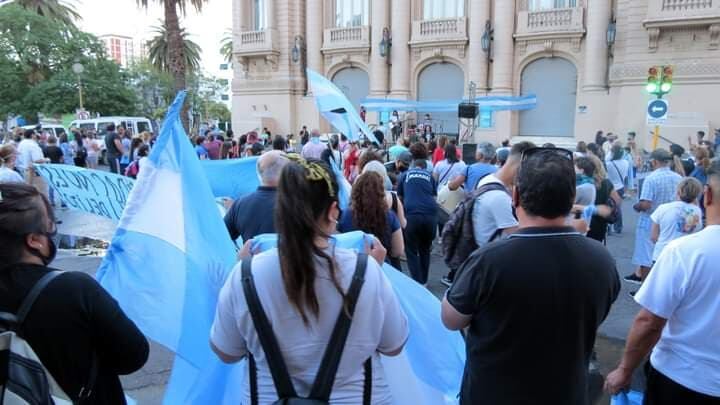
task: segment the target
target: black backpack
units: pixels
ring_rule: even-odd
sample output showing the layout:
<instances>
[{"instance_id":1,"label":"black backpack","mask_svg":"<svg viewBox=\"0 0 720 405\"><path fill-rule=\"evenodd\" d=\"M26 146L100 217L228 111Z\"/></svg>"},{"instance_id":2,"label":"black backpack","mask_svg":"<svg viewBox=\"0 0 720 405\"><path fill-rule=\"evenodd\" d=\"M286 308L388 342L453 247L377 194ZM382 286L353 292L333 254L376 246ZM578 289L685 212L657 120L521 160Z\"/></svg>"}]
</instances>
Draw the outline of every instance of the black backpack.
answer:
<instances>
[{"instance_id":1,"label":"black backpack","mask_svg":"<svg viewBox=\"0 0 720 405\"><path fill-rule=\"evenodd\" d=\"M347 292L348 304L347 311L341 309L329 342L324 353L317 375L308 398L302 398L297 395L289 375L274 333L257 294L251 269L252 258L242 261L242 277L243 289L250 314L268 365L279 399L273 404L282 405L323 405L328 404L337 371L349 332L351 321L364 279L368 258L368 254L359 254L354 275L350 286ZM363 405L370 405L371 401L372 377L372 357L364 363L364 376ZM257 368L254 358L250 353L249 358L249 369L250 393L252 405L258 405Z\"/></svg>"},{"instance_id":2,"label":"black backpack","mask_svg":"<svg viewBox=\"0 0 720 405\"><path fill-rule=\"evenodd\" d=\"M445 224L441 236L444 260L449 269L453 270L457 270L460 266L470 255L474 251L478 248L478 244L474 237L472 218L475 203L478 197L490 191L500 191L507 192L505 186L499 183L493 182L484 185L473 191L466 199L459 203ZM499 228L492 236L488 242L495 240L503 232Z\"/></svg>"}]
</instances>

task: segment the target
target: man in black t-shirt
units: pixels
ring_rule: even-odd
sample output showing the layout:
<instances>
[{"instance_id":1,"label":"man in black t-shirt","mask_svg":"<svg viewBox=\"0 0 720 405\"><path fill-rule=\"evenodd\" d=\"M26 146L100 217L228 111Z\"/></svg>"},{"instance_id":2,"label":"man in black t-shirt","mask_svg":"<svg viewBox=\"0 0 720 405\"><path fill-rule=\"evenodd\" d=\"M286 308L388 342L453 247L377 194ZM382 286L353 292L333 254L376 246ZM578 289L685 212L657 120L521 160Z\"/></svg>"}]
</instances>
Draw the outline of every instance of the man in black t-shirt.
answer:
<instances>
[{"instance_id":1,"label":"man in black t-shirt","mask_svg":"<svg viewBox=\"0 0 720 405\"><path fill-rule=\"evenodd\" d=\"M489 244L474 252L460 268L442 304L442 320L448 329L457 330L467 327L467 358L460 399L461 404L588 404L588 366L598 327L605 318L621 287L614 260L602 245L580 234L565 224L575 198L575 176L571 152L552 148L532 148L524 153L513 193L513 204L516 208L520 229L505 240Z\"/></svg>"},{"instance_id":2,"label":"man in black t-shirt","mask_svg":"<svg viewBox=\"0 0 720 405\"><path fill-rule=\"evenodd\" d=\"M107 132L105 136L106 154L107 161L110 168L110 172L117 174L121 174L119 168L119 160L123 153L122 138L116 131L116 127L113 122L106 127Z\"/></svg>"}]
</instances>

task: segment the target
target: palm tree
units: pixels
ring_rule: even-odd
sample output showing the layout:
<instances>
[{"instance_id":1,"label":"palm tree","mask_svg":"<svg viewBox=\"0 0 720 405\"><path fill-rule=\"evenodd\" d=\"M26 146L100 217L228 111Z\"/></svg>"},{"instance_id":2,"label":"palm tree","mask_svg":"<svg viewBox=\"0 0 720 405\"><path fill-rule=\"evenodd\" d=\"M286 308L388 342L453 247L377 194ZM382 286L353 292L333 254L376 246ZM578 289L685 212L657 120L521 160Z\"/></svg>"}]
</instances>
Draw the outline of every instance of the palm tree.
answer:
<instances>
[{"instance_id":1,"label":"palm tree","mask_svg":"<svg viewBox=\"0 0 720 405\"><path fill-rule=\"evenodd\" d=\"M167 33L167 66L169 71L173 77L175 92L186 89L187 81L186 73L187 67L187 59L185 55L185 47L183 43L183 37L179 22L178 11L185 16L188 6L191 6L200 12L204 3L208 0L154 0L162 3L164 7L164 26ZM185 108L181 116L185 128L188 128L188 120ZM136 0L137 4L143 7L147 7L151 0Z\"/></svg>"},{"instance_id":2,"label":"palm tree","mask_svg":"<svg viewBox=\"0 0 720 405\"><path fill-rule=\"evenodd\" d=\"M220 53L224 58L228 62L232 62L233 46L233 39L231 31L226 31L220 43L221 47L220 49Z\"/></svg>"},{"instance_id":3,"label":"palm tree","mask_svg":"<svg viewBox=\"0 0 720 405\"><path fill-rule=\"evenodd\" d=\"M74 25L74 21L81 19L81 17L75 9L74 5L64 0L16 0L15 3L26 9L34 12L40 15L57 20L66 25Z\"/></svg>"},{"instance_id":4,"label":"palm tree","mask_svg":"<svg viewBox=\"0 0 720 405\"><path fill-rule=\"evenodd\" d=\"M156 36L147 42L148 52L148 58L153 66L161 72L165 72L172 73L170 48L168 31L164 25L153 27ZM184 57L184 64L188 73L200 70L201 52L201 47L190 39L188 33L182 28L180 32Z\"/></svg>"}]
</instances>

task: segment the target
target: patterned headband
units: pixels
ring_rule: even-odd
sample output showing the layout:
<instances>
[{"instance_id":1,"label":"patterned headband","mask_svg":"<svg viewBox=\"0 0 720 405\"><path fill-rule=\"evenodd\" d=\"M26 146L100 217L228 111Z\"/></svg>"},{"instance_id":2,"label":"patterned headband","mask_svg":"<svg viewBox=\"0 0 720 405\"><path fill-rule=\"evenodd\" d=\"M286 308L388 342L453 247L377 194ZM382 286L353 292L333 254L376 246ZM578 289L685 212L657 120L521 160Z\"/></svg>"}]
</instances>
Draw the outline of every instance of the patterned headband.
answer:
<instances>
[{"instance_id":1,"label":"patterned headband","mask_svg":"<svg viewBox=\"0 0 720 405\"><path fill-rule=\"evenodd\" d=\"M315 161L309 162L298 154L288 154L287 157L292 161L303 167L306 171L306 179L310 181L325 181L328 187L329 193L331 197L335 197L335 191L332 184L332 180L329 173L322 165Z\"/></svg>"}]
</instances>

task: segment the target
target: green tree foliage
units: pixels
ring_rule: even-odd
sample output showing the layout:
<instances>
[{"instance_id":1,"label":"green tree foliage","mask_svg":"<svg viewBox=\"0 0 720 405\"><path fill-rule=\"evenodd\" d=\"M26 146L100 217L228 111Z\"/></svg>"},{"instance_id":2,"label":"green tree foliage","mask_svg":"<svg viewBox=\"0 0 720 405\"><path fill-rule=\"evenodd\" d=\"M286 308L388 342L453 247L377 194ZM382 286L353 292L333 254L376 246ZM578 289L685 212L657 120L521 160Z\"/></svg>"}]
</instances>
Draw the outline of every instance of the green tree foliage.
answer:
<instances>
[{"instance_id":1,"label":"green tree foliage","mask_svg":"<svg viewBox=\"0 0 720 405\"><path fill-rule=\"evenodd\" d=\"M147 44L149 60L156 69L163 72L171 73L171 65L172 55L170 51L168 31L164 25L153 27L155 35ZM198 71L200 67L202 49L199 45L191 40L188 33L182 28L180 34L182 38L183 53L185 58L186 73L190 73Z\"/></svg>"},{"instance_id":2,"label":"green tree foliage","mask_svg":"<svg viewBox=\"0 0 720 405\"><path fill-rule=\"evenodd\" d=\"M149 60L142 60L129 67L128 73L130 77L131 88L135 91L138 101L137 107L140 114L146 117L156 119L163 119L168 106L172 101L175 95L172 76L169 73L160 71L151 64Z\"/></svg>"},{"instance_id":3,"label":"green tree foliage","mask_svg":"<svg viewBox=\"0 0 720 405\"><path fill-rule=\"evenodd\" d=\"M82 76L84 95L84 104L87 110L105 115L135 114L137 104L135 94L127 87L128 77L116 64L105 57L104 46L96 37L80 31L73 26L65 25L15 4L0 7L0 105L0 117L9 114L19 114L32 119L38 113L55 114L73 112L79 106L78 93L78 78L72 71L72 64L80 63L85 67Z\"/></svg>"},{"instance_id":4,"label":"green tree foliage","mask_svg":"<svg viewBox=\"0 0 720 405\"><path fill-rule=\"evenodd\" d=\"M220 43L220 53L227 62L232 62L233 48L233 37L231 31L226 31Z\"/></svg>"},{"instance_id":5,"label":"green tree foliage","mask_svg":"<svg viewBox=\"0 0 720 405\"><path fill-rule=\"evenodd\" d=\"M60 0L15 0L15 4L19 5L25 9L36 13L41 16L47 17L55 20L67 25L74 25L74 21L80 20L80 17L72 3Z\"/></svg>"}]
</instances>

